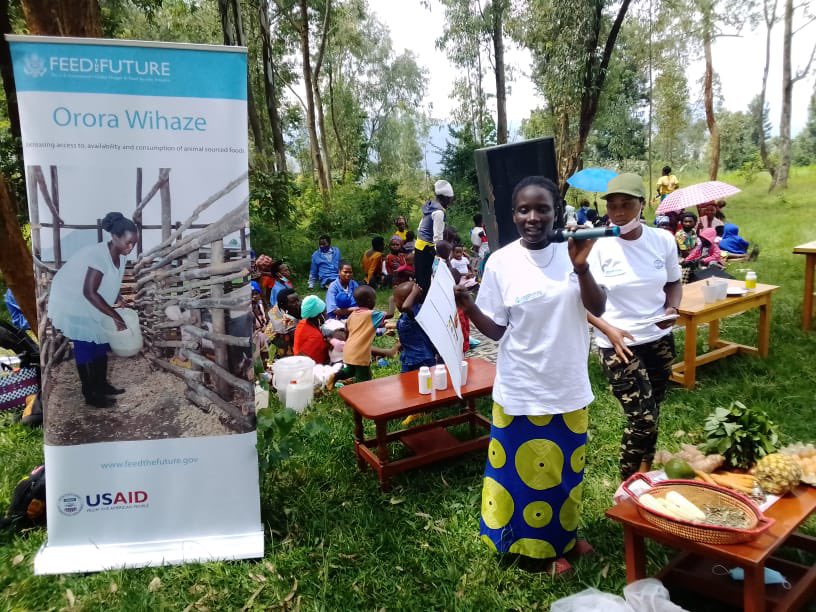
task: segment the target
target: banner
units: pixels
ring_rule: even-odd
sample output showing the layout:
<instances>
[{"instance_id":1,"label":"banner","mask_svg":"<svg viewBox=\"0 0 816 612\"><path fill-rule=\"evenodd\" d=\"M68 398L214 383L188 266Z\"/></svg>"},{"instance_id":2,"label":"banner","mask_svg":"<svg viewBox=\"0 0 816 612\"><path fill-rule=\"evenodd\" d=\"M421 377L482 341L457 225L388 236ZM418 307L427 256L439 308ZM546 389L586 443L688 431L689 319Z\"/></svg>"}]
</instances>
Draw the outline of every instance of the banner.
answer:
<instances>
[{"instance_id":1,"label":"banner","mask_svg":"<svg viewBox=\"0 0 816 612\"><path fill-rule=\"evenodd\" d=\"M34 560L37 574L92 571L170 563L261 557L263 553L254 413L249 275L246 89L246 52L238 48L99 40L9 36L20 112L38 296L47 486L48 539Z\"/></svg>"},{"instance_id":2,"label":"banner","mask_svg":"<svg viewBox=\"0 0 816 612\"><path fill-rule=\"evenodd\" d=\"M432 282L422 307L415 319L431 340L446 365L454 391L461 399L461 363L463 359L463 335L456 305L454 289L455 283L451 272L441 259L436 258Z\"/></svg>"}]
</instances>

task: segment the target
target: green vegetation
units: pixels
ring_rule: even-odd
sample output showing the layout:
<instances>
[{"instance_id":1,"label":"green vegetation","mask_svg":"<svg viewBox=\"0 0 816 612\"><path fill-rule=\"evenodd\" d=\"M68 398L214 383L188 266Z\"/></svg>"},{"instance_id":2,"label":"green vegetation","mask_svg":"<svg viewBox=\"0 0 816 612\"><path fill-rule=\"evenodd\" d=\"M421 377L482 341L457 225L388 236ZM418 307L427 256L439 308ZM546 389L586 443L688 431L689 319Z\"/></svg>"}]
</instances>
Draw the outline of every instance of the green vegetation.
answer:
<instances>
[{"instance_id":1,"label":"green vegetation","mask_svg":"<svg viewBox=\"0 0 816 612\"><path fill-rule=\"evenodd\" d=\"M266 554L264 560L108 572L86 576L32 577L32 559L45 538L45 530L3 535L0 551L0 599L6 609L142 610L303 608L336 610L392 608L418 610L441 609L545 609L551 601L590 586L619 593L625 582L621 529L603 517L617 483L617 454L623 419L617 402L608 391L596 358L591 358L590 371L596 400L591 406L591 423L582 531L597 553L576 563L574 577L553 579L504 562L488 552L477 536L483 456L476 455L397 477L393 491L381 493L371 472L358 473L353 453L351 416L335 393L319 399L290 432L284 418L272 426L291 438L284 447L260 449L272 466L261 478L262 511L266 537ZM771 353L767 360L736 356L700 368L698 387L693 392L672 386L662 410L659 447L677 449L682 442L703 442L705 417L715 408L737 400L766 412L780 429L780 444L813 439L812 417L816 372L808 366L816 349L816 335L800 330L803 258L791 254L792 246L813 239L811 195L816 187L816 167L794 169L789 190L767 195L769 177L763 173L747 186L734 175L722 177L744 187L744 192L730 200L726 212L748 238L763 248L758 262L732 265L728 270L738 277L749 264L762 282L780 285L773 301ZM19 477L42 460L41 434L5 419L0 434L0 499L6 500ZM723 336L749 345L755 342L756 313L723 320ZM649 548L649 571L655 571L671 552L656 546ZM685 596L676 601L695 611L719 608ZM374 369L376 376L395 373L398 366ZM816 521L810 520L804 530L816 535ZM697 177L681 176L685 183ZM281 409L275 400L271 412Z\"/></svg>"}]
</instances>

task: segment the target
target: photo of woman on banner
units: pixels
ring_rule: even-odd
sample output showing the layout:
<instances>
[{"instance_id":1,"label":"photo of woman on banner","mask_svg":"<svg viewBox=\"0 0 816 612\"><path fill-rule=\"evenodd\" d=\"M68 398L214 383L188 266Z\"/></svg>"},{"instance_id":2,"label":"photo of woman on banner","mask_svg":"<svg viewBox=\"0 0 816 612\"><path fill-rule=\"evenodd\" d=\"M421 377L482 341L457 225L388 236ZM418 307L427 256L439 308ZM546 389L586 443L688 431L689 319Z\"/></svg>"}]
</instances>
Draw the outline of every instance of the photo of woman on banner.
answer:
<instances>
[{"instance_id":1,"label":"photo of woman on banner","mask_svg":"<svg viewBox=\"0 0 816 612\"><path fill-rule=\"evenodd\" d=\"M138 241L138 231L134 222L118 212L109 212L102 221L102 229L110 234L110 239L82 248L67 261L54 276L48 300L48 310L53 326L73 342L74 354L85 403L93 407L108 408L114 406L116 400L112 396L124 393L124 389L116 388L107 381L109 326L104 325L108 320L118 332L128 328L115 306L122 306L120 291L127 257Z\"/></svg>"}]
</instances>

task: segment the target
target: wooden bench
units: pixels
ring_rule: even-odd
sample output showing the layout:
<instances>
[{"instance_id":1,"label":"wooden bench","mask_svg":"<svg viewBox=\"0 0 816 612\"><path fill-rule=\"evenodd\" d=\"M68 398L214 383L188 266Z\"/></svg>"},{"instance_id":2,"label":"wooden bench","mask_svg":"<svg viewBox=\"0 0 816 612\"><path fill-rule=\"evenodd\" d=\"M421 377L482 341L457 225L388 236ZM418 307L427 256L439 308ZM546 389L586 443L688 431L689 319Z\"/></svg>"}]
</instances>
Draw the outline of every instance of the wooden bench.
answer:
<instances>
[{"instance_id":1,"label":"wooden bench","mask_svg":"<svg viewBox=\"0 0 816 612\"><path fill-rule=\"evenodd\" d=\"M381 488L387 490L393 475L474 451L486 449L488 445L490 421L475 411L475 399L491 395L496 365L481 359L469 358L467 384L461 389L465 408L457 414L388 433L388 421L404 419L410 415L428 412L431 417L436 409L462 404L449 383L447 390L436 391L434 395L421 395L418 391L418 372L409 372L345 386L339 389L339 395L353 411L355 426L355 449L358 466L362 471L367 463L376 472ZM464 441L457 438L446 428L468 423L471 437L477 434L477 426L484 434ZM389 443L399 442L411 451L411 456L390 460ZM373 420L375 427L375 438L365 438L363 419Z\"/></svg>"}]
</instances>

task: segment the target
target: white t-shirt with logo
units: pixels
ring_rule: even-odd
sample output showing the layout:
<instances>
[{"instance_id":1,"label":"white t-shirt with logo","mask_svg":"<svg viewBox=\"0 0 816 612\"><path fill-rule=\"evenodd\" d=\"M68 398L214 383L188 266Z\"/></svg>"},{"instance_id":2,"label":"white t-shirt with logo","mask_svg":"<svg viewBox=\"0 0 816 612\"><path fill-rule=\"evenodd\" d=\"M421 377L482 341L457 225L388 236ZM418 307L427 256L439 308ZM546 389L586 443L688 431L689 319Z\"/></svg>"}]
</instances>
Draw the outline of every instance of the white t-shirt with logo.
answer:
<instances>
[{"instance_id":1,"label":"white t-shirt with logo","mask_svg":"<svg viewBox=\"0 0 816 612\"><path fill-rule=\"evenodd\" d=\"M566 243L554 244L539 250L525 249L518 240L496 251L487 261L476 303L486 315L507 329L500 340L493 397L509 415L541 415L565 413L585 407L594 399L588 377L589 334L586 313L581 300L579 283L568 254Z\"/></svg>"},{"instance_id":2,"label":"white t-shirt with logo","mask_svg":"<svg viewBox=\"0 0 816 612\"><path fill-rule=\"evenodd\" d=\"M626 344L637 345L654 341L670 333L672 328L662 329L653 323L643 323L644 320L664 313L665 295L663 288L666 283L680 280L681 272L673 236L664 230L643 225L641 236L633 241L620 238L603 238L596 241L587 260L596 282L607 289L606 310L602 318L614 327L627 331L634 336L635 340ZM612 344L602 332L595 330L596 341L599 347L611 348Z\"/></svg>"}]
</instances>

